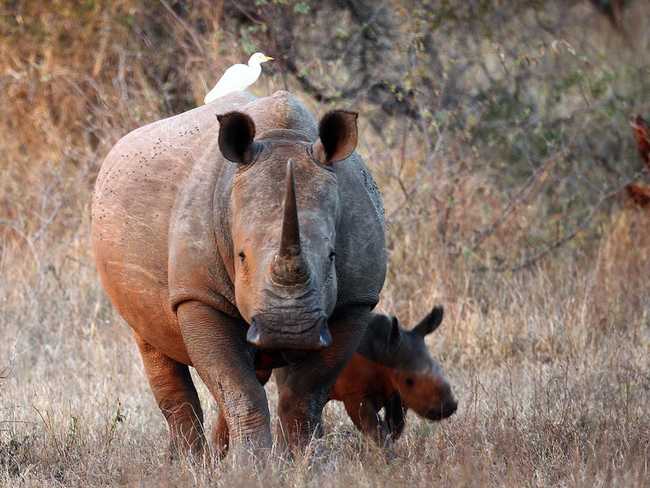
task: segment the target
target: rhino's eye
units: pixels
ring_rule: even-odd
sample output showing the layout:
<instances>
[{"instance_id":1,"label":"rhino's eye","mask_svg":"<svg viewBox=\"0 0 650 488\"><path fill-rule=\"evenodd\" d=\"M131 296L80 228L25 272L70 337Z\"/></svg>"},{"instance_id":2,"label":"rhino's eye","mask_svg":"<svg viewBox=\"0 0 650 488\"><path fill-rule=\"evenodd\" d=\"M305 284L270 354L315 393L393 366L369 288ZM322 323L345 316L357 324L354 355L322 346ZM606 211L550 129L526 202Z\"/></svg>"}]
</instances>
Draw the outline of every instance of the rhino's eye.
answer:
<instances>
[{"instance_id":1,"label":"rhino's eye","mask_svg":"<svg viewBox=\"0 0 650 488\"><path fill-rule=\"evenodd\" d=\"M409 377L407 377L405 381L405 382L408 387L413 387L415 383L414 379Z\"/></svg>"},{"instance_id":2,"label":"rhino's eye","mask_svg":"<svg viewBox=\"0 0 650 488\"><path fill-rule=\"evenodd\" d=\"M332 250L329 254L329 259L332 263L333 262L336 256L336 252Z\"/></svg>"},{"instance_id":3,"label":"rhino's eye","mask_svg":"<svg viewBox=\"0 0 650 488\"><path fill-rule=\"evenodd\" d=\"M244 262L246 257L244 252L242 251L241 250L238 254L240 261L240 262Z\"/></svg>"}]
</instances>

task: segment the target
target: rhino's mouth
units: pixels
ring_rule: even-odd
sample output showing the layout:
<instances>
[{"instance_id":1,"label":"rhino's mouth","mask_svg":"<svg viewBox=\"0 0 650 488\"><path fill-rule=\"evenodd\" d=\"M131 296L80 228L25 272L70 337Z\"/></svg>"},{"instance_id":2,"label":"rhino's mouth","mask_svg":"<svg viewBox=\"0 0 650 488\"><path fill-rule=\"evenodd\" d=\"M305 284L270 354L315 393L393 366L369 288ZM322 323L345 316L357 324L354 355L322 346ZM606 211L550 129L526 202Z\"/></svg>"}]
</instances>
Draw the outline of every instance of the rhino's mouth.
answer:
<instances>
[{"instance_id":1,"label":"rhino's mouth","mask_svg":"<svg viewBox=\"0 0 650 488\"><path fill-rule=\"evenodd\" d=\"M252 317L251 324L247 333L247 341L260 349L275 350L279 349L292 350L319 350L330 346L332 342L332 337L328 327L326 315L321 312L305 316L293 316L287 313L280 316L272 314L258 314Z\"/></svg>"},{"instance_id":2,"label":"rhino's mouth","mask_svg":"<svg viewBox=\"0 0 650 488\"><path fill-rule=\"evenodd\" d=\"M453 399L448 399L439 406L431 409L423 416L426 418L435 421L439 421L448 418L456 412L458 406L457 402Z\"/></svg>"}]
</instances>

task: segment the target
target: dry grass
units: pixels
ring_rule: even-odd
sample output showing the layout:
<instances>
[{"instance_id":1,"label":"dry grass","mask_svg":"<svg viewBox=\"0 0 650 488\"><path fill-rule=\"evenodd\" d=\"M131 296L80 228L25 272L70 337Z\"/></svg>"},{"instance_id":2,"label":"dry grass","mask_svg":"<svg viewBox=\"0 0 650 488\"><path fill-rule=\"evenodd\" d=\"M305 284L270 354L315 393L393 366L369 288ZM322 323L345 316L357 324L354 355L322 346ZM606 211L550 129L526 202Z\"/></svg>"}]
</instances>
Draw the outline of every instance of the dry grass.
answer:
<instances>
[{"instance_id":1,"label":"dry grass","mask_svg":"<svg viewBox=\"0 0 650 488\"><path fill-rule=\"evenodd\" d=\"M5 250L1 268L0 300L2 304L0 358L11 360L9 378L0 379L0 486L106 486L123 485L168 486L392 486L396 483L429 486L644 486L648 477L648 449L650 445L650 341L647 308L629 309L641 300L647 305L648 288L637 290L640 295L623 295L611 285L605 298L595 294L599 269L568 263L562 269L540 268L510 276L455 277L466 284L466 292L447 297L444 280L420 287L409 275L388 282L383 307L415 318L434 300L444 302L450 312L444 327L435 335L430 348L443 362L460 398L460 411L448 421L434 426L410 415L408 428L390 463L363 442L338 404L326 409L327 437L314 443L315 456L290 463L274 462L259 472L230 459L216 466L202 463L167 463L165 424L149 392L136 348L126 327L106 302L87 257L37 268L28 258L20 264L12 258L20 252L17 247ZM597 306L618 307L629 315L624 324L613 317L595 321ZM411 262L391 263L408 271ZM403 287L408 287L412 298L404 298ZM85 236L78 245L85 249ZM214 406L207 418L214 419ZM202 399L209 401L203 388Z\"/></svg>"},{"instance_id":2,"label":"dry grass","mask_svg":"<svg viewBox=\"0 0 650 488\"><path fill-rule=\"evenodd\" d=\"M540 213L543 178L535 181L510 217L491 231L489 226L510 202L491 177L470 164L477 155L464 134L444 133L435 145L435 157L426 158L416 132L396 118L386 130L391 139L377 137L362 110L361 147L384 193L389 221L390 268L380 307L411 324L435 302L446 305L445 324L431 340L430 348L444 365L460 401L458 414L436 426L412 416L391 460L364 443L338 404L326 407L326 438L313 442L313 454L289 463L274 460L259 471L230 458L219 464L166 461L166 426L153 400L127 326L115 314L99 286L89 249L89 197L100 160L116 140L129 129L189 107L200 99L219 68L239 58L235 37L221 30L211 2L198 1L195 15L208 20L200 37L168 16L152 19L132 1L82 2L88 9L70 9L63 1L41 17L38 2L25 2L22 24L0 23L6 43L0 44L0 103L11 116L0 119L0 418L0 486L364 486L648 486L650 437L650 215L626 207L594 220L590 241L577 235L574 248L561 249L520 272L492 272L503 257L513 262ZM269 76L254 89L265 94L285 85L279 76ZM476 256L471 245L478 229L492 232ZM85 25L70 42L70 25ZM215 418L213 406L206 408L209 423ZM157 46L155 63L151 63L152 44ZM208 395L202 387L200 393L207 407ZM132 25L154 26L139 32ZM155 37L167 28L173 35ZM313 106L321 114L327 107Z\"/></svg>"}]
</instances>

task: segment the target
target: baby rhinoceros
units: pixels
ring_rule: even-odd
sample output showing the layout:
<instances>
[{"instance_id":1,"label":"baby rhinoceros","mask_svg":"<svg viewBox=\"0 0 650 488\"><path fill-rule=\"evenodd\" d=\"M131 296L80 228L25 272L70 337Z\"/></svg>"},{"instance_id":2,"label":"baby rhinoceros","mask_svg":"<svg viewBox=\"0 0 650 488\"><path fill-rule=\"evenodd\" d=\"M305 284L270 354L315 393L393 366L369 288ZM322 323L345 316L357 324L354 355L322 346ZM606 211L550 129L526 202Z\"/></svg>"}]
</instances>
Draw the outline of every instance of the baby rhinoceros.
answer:
<instances>
[{"instance_id":1,"label":"baby rhinoceros","mask_svg":"<svg viewBox=\"0 0 650 488\"><path fill-rule=\"evenodd\" d=\"M375 313L368 327L359 347L331 390L330 399L342 401L355 426L382 446L398 439L404 428L406 411L410 409L420 416L433 421L438 421L453 415L457 408L457 402L439 364L433 359L425 343L425 337L438 328L443 319L443 308L437 305L411 331L401 327L397 318ZM383 407L384 417L379 416Z\"/></svg>"},{"instance_id":2,"label":"baby rhinoceros","mask_svg":"<svg viewBox=\"0 0 650 488\"><path fill-rule=\"evenodd\" d=\"M454 414L457 408L457 402L439 364L433 359L425 343L425 337L437 329L442 322L443 308L437 305L411 330L401 328L397 317L374 313L359 347L330 390L329 399L343 402L349 416L357 428L381 446L387 446L400 437L405 425L405 415L409 408L420 416L433 421L442 420ZM216 449L223 456L228 449L229 437L225 418L220 412L215 431ZM257 377L263 385L269 380L272 370L257 364ZM277 368L276 374L281 381L285 370ZM379 415L383 408L384 416Z\"/></svg>"}]
</instances>

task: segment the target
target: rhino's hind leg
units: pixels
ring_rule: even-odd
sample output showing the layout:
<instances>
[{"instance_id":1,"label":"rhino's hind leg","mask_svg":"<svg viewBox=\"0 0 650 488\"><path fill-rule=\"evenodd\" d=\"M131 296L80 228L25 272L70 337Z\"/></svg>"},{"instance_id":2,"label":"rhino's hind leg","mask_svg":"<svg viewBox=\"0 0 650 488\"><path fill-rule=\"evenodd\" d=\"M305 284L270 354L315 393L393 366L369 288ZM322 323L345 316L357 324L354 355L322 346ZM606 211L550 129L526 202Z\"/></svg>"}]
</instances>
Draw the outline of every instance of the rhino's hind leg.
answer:
<instances>
[{"instance_id":1,"label":"rhino's hind leg","mask_svg":"<svg viewBox=\"0 0 650 488\"><path fill-rule=\"evenodd\" d=\"M203 415L198 396L190 375L188 366L181 364L158 351L136 334L134 334L139 348L149 383L155 398L168 424L170 433L170 447L172 455L178 452L191 452L198 455L202 450L204 441L203 432Z\"/></svg>"}]
</instances>

